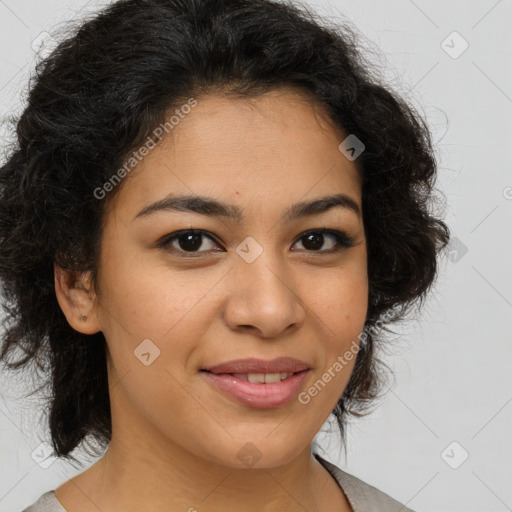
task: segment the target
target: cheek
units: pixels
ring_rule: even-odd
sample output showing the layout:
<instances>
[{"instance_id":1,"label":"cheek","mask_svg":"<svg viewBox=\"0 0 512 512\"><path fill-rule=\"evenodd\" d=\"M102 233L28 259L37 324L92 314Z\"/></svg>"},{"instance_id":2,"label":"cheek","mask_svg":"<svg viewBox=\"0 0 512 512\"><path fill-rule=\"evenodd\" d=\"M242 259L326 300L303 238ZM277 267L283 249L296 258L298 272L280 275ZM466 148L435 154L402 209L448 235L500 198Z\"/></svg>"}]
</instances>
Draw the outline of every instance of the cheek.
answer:
<instances>
[{"instance_id":1,"label":"cheek","mask_svg":"<svg viewBox=\"0 0 512 512\"><path fill-rule=\"evenodd\" d=\"M192 362L191 356L211 324L216 310L211 301L212 289L219 280L218 276L198 275L194 277L190 272L170 272L168 268L141 261L137 264L125 259L118 260L119 264L111 267L106 283L104 300L106 305L104 316L103 329L116 373L121 376L131 372L130 378L138 383L132 390L135 395L141 390L158 392L159 387L166 381L170 397L173 384L170 373L180 382L185 381ZM146 361L151 365L145 366Z\"/></svg>"},{"instance_id":2,"label":"cheek","mask_svg":"<svg viewBox=\"0 0 512 512\"><path fill-rule=\"evenodd\" d=\"M322 286L310 289L307 296L313 298L311 309L312 316L317 318L318 329L321 334L321 347L322 359L317 377L320 381L312 393L321 392L323 398L318 399L317 406L320 407L320 401L332 408L339 399L349 380L354 367L360 341L360 336L365 324L368 306L368 285L366 272L353 269L353 272L334 272L321 282Z\"/></svg>"},{"instance_id":3,"label":"cheek","mask_svg":"<svg viewBox=\"0 0 512 512\"><path fill-rule=\"evenodd\" d=\"M207 293L211 285L204 279L194 279L182 272L171 272L161 264L157 265L153 262L141 260L135 261L129 258L122 259L118 258L116 266L112 265L104 271L105 292L103 300L117 323L117 328L124 328L133 337L149 337L162 338L193 311L196 306Z\"/></svg>"},{"instance_id":4,"label":"cheek","mask_svg":"<svg viewBox=\"0 0 512 512\"><path fill-rule=\"evenodd\" d=\"M306 299L306 305L310 307L314 314L332 336L342 340L351 335L362 328L366 319L368 307L368 282L365 269L346 269L338 271L318 273L317 278L307 278L307 289L303 292Z\"/></svg>"}]
</instances>

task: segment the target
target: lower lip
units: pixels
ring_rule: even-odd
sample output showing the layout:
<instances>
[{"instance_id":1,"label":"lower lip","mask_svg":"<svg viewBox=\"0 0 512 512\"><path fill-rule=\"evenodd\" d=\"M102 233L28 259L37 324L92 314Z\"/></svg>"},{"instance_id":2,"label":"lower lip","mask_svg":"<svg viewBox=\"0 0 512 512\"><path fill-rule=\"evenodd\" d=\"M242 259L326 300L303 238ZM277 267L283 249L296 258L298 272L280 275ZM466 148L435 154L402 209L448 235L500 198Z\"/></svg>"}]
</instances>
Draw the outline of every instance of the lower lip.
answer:
<instances>
[{"instance_id":1,"label":"lower lip","mask_svg":"<svg viewBox=\"0 0 512 512\"><path fill-rule=\"evenodd\" d=\"M256 408L274 408L279 407L289 402L298 395L299 391L310 370L305 370L294 374L290 377L279 382L266 384L267 383L252 383L246 380L240 379L228 374L216 374L205 371L202 372L212 383L229 396L246 405Z\"/></svg>"}]
</instances>

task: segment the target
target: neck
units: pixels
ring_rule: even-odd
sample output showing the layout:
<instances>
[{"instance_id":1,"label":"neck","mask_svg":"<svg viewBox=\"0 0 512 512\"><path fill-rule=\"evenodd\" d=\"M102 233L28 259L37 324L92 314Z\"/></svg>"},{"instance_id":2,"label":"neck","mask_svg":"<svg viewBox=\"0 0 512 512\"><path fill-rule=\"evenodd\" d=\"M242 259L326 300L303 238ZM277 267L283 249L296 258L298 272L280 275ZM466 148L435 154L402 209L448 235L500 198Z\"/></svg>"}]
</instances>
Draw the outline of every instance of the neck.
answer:
<instances>
[{"instance_id":1,"label":"neck","mask_svg":"<svg viewBox=\"0 0 512 512\"><path fill-rule=\"evenodd\" d=\"M307 510L330 510L323 502L330 491L333 480L311 454L309 446L297 457L287 464L269 469L235 469L199 459L194 455L185 456L180 450L155 453L144 451L144 442L120 443L113 438L105 455L89 469L72 480L72 493L56 490L56 496L67 510L102 510L106 511L139 510L154 512L163 510L196 512L239 512L241 503L245 512L295 512Z\"/></svg>"}]
</instances>

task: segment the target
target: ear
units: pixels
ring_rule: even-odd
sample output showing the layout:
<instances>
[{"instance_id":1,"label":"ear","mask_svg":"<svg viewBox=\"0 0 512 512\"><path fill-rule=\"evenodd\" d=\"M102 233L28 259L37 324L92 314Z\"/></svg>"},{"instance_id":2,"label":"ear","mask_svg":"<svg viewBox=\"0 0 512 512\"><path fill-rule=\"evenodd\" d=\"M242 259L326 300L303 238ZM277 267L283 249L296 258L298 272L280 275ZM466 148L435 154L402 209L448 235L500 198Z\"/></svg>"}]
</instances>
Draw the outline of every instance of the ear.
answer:
<instances>
[{"instance_id":1,"label":"ear","mask_svg":"<svg viewBox=\"0 0 512 512\"><path fill-rule=\"evenodd\" d=\"M55 289L58 302L70 326L77 331L84 334L95 334L101 330L98 318L96 296L92 286L90 272L76 272L63 269L55 264L54 267Z\"/></svg>"}]
</instances>

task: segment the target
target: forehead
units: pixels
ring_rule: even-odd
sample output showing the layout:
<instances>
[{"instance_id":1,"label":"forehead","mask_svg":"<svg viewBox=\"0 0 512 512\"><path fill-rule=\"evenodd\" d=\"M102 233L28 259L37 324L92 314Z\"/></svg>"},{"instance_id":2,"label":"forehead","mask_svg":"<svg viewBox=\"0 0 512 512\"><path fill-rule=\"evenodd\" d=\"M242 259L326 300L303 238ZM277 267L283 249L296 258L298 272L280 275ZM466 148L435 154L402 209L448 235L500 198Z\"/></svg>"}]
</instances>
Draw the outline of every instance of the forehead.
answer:
<instances>
[{"instance_id":1,"label":"forehead","mask_svg":"<svg viewBox=\"0 0 512 512\"><path fill-rule=\"evenodd\" d=\"M180 194L210 196L234 203L238 200L247 212L279 205L284 206L297 201L333 193L347 193L361 207L361 177L358 167L339 151L338 146L346 135L308 96L299 92L282 89L272 91L252 99L234 99L218 94L198 97L196 106L180 116L179 121L170 131L140 162L127 178L114 200L115 208L129 211L133 216L150 202L161 199L168 194Z\"/></svg>"}]
</instances>

